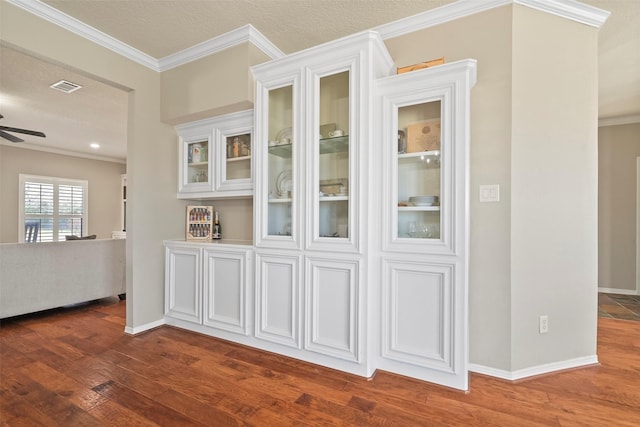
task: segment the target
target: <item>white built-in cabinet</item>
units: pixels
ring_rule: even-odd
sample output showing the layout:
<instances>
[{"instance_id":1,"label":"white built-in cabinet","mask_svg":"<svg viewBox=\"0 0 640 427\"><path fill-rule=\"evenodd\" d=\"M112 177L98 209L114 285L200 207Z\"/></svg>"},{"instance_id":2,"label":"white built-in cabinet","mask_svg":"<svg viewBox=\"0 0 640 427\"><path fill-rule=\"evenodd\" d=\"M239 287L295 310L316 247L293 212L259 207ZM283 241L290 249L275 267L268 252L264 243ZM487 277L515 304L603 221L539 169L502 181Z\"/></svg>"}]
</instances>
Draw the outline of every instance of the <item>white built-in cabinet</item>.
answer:
<instances>
[{"instance_id":1,"label":"white built-in cabinet","mask_svg":"<svg viewBox=\"0 0 640 427\"><path fill-rule=\"evenodd\" d=\"M381 251L376 260L381 265L380 330L381 347L376 366L382 369L462 389L468 388L468 246L469 232L469 127L470 91L476 80L476 60L464 60L427 69L380 79L375 84L381 129L382 181L381 228L382 232Z\"/></svg>"},{"instance_id":2,"label":"white built-in cabinet","mask_svg":"<svg viewBox=\"0 0 640 427\"><path fill-rule=\"evenodd\" d=\"M255 143L256 181L254 205L256 258L256 337L264 341L263 347L312 362L367 376L374 373L366 359L367 331L367 280L378 272L367 270L369 217L366 213L369 193L377 190L368 179L374 131L373 114L373 87L375 79L388 75L394 71L392 60L378 34L372 31L360 34L251 68L256 81L255 126Z\"/></svg>"},{"instance_id":3,"label":"white built-in cabinet","mask_svg":"<svg viewBox=\"0 0 640 427\"><path fill-rule=\"evenodd\" d=\"M252 273L253 249L250 245L234 243L201 243L178 241L165 241L166 269L165 274L165 323L183 327L227 339L237 340L249 334L249 323L253 317L252 309L249 305L252 293L253 277Z\"/></svg>"},{"instance_id":4,"label":"white built-in cabinet","mask_svg":"<svg viewBox=\"0 0 640 427\"><path fill-rule=\"evenodd\" d=\"M178 198L193 199L232 197L250 197L253 193L253 170L252 155L253 123L253 110L248 110L175 126L179 137L178 186Z\"/></svg>"},{"instance_id":5,"label":"white built-in cabinet","mask_svg":"<svg viewBox=\"0 0 640 427\"><path fill-rule=\"evenodd\" d=\"M253 127L235 128L225 134L218 124L181 126L181 197L249 190L250 181L254 192L254 243L241 248L208 243L167 242L166 322L366 377L381 369L461 389L468 389L468 324L469 125L470 91L476 79L476 61L465 60L399 75L378 33L364 32L253 67L256 89ZM252 132L253 181L224 174L230 164L228 135ZM198 141L215 146L216 156L207 158L206 167L188 162L188 146ZM206 168L209 179L195 182L190 178Z\"/></svg>"},{"instance_id":6,"label":"white built-in cabinet","mask_svg":"<svg viewBox=\"0 0 640 427\"><path fill-rule=\"evenodd\" d=\"M165 319L171 319L198 324L202 324L202 249L198 246L168 242L165 243Z\"/></svg>"}]
</instances>

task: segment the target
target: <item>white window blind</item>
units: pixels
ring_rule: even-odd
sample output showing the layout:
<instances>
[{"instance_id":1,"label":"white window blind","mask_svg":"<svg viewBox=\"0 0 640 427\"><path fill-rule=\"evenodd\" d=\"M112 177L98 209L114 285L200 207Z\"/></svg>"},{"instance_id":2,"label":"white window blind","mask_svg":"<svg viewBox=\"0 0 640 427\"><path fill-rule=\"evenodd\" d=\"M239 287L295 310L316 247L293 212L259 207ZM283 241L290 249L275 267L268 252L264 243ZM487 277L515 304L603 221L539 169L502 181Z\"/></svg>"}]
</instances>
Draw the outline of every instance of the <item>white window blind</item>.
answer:
<instances>
[{"instance_id":1,"label":"white window blind","mask_svg":"<svg viewBox=\"0 0 640 427\"><path fill-rule=\"evenodd\" d=\"M81 236L86 234L88 225L87 204L88 182L83 180L73 180L60 178L25 175L20 174L20 227L19 231L20 241L48 242L65 240L65 236L70 235Z\"/></svg>"}]
</instances>

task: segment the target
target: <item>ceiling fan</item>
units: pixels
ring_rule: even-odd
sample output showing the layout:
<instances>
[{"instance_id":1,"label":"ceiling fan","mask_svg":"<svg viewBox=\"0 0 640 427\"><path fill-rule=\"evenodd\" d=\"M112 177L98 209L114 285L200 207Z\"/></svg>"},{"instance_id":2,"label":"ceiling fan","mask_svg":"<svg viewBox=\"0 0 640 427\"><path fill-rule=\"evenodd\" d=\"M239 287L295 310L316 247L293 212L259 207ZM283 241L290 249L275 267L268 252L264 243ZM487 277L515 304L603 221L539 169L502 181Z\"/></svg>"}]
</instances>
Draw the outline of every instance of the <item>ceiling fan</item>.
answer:
<instances>
[{"instance_id":1,"label":"ceiling fan","mask_svg":"<svg viewBox=\"0 0 640 427\"><path fill-rule=\"evenodd\" d=\"M19 133L24 134L41 137L47 137L43 132L17 128L8 127L4 126L0 126L0 137L1 137L15 143L23 142L24 140L7 132ZM0 120L4 116L0 114Z\"/></svg>"}]
</instances>

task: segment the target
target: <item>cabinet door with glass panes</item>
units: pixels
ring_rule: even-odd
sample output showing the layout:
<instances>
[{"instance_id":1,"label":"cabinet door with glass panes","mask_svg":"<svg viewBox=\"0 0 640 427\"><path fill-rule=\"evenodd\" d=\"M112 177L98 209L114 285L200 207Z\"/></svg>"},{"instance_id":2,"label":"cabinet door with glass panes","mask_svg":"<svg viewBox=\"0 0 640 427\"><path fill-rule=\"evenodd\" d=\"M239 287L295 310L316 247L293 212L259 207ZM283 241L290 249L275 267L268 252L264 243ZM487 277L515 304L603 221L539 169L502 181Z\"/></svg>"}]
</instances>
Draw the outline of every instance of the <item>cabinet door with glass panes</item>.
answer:
<instances>
[{"instance_id":1,"label":"cabinet door with glass panes","mask_svg":"<svg viewBox=\"0 0 640 427\"><path fill-rule=\"evenodd\" d=\"M308 197L310 204L311 221L307 223L307 241L310 248L334 250L349 249L354 241L353 207L357 194L354 161L358 156L353 155L356 146L354 142L357 136L353 132L351 107L352 103L351 86L354 65L350 63L341 66L334 64L329 67L309 69L307 83L310 87L312 127L307 132L307 145Z\"/></svg>"},{"instance_id":2,"label":"cabinet door with glass panes","mask_svg":"<svg viewBox=\"0 0 640 427\"><path fill-rule=\"evenodd\" d=\"M253 188L252 156L253 110L247 110L218 117L214 119L213 124L217 131L217 143L215 191L232 193L239 196L244 195L251 196Z\"/></svg>"},{"instance_id":3,"label":"cabinet door with glass panes","mask_svg":"<svg viewBox=\"0 0 640 427\"><path fill-rule=\"evenodd\" d=\"M298 230L298 186L299 173L297 169L300 146L298 135L299 130L296 124L296 117L299 113L297 105L299 73L285 78L268 81L257 81L256 135L255 152L257 171L255 207L256 217L256 245L285 248L300 248L300 234Z\"/></svg>"},{"instance_id":4,"label":"cabinet door with glass panes","mask_svg":"<svg viewBox=\"0 0 640 427\"><path fill-rule=\"evenodd\" d=\"M382 184L383 196L383 250L411 251L417 245L429 248L426 253L454 253L464 245L468 204L466 199L468 172L468 119L463 108L469 108L468 92L462 89L464 83L468 83L470 72L475 76L475 62L468 60L381 79L377 83L382 109L381 117L383 164Z\"/></svg>"},{"instance_id":5,"label":"cabinet door with glass panes","mask_svg":"<svg viewBox=\"0 0 640 427\"><path fill-rule=\"evenodd\" d=\"M382 172L382 249L380 258L381 272L381 356L378 368L464 390L468 388L468 324L467 320L469 203L468 199L470 90L476 79L476 60L463 60L422 70L380 79L375 84L382 112L378 116L381 124Z\"/></svg>"},{"instance_id":6,"label":"cabinet door with glass panes","mask_svg":"<svg viewBox=\"0 0 640 427\"><path fill-rule=\"evenodd\" d=\"M196 123L176 126L179 136L179 168L178 193L188 193L209 192L213 191L213 180L211 154L214 138L214 133L212 127Z\"/></svg>"},{"instance_id":7,"label":"cabinet door with glass panes","mask_svg":"<svg viewBox=\"0 0 640 427\"><path fill-rule=\"evenodd\" d=\"M442 194L441 144L442 140L441 119L441 100L437 99L426 102L398 107L397 112L398 128L396 174L395 184L397 209L396 227L394 235L396 238L441 240L441 218L440 201Z\"/></svg>"}]
</instances>

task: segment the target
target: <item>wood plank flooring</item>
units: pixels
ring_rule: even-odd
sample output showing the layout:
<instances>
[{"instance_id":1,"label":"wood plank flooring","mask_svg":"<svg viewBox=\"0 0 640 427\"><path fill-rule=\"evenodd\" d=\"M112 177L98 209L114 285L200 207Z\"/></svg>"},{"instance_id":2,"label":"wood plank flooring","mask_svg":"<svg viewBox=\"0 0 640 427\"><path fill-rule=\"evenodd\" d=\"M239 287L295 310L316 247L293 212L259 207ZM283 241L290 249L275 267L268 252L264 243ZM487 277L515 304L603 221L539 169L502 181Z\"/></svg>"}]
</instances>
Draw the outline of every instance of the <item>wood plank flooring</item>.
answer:
<instances>
[{"instance_id":1,"label":"wood plank flooring","mask_svg":"<svg viewBox=\"0 0 640 427\"><path fill-rule=\"evenodd\" d=\"M362 378L166 326L133 337L124 334L125 303L113 298L77 307L5 320L0 325L0 423L4 426L427 426L640 426L640 322L599 318L599 365L529 379L514 383L472 374L469 394L379 371L371 381Z\"/></svg>"}]
</instances>

